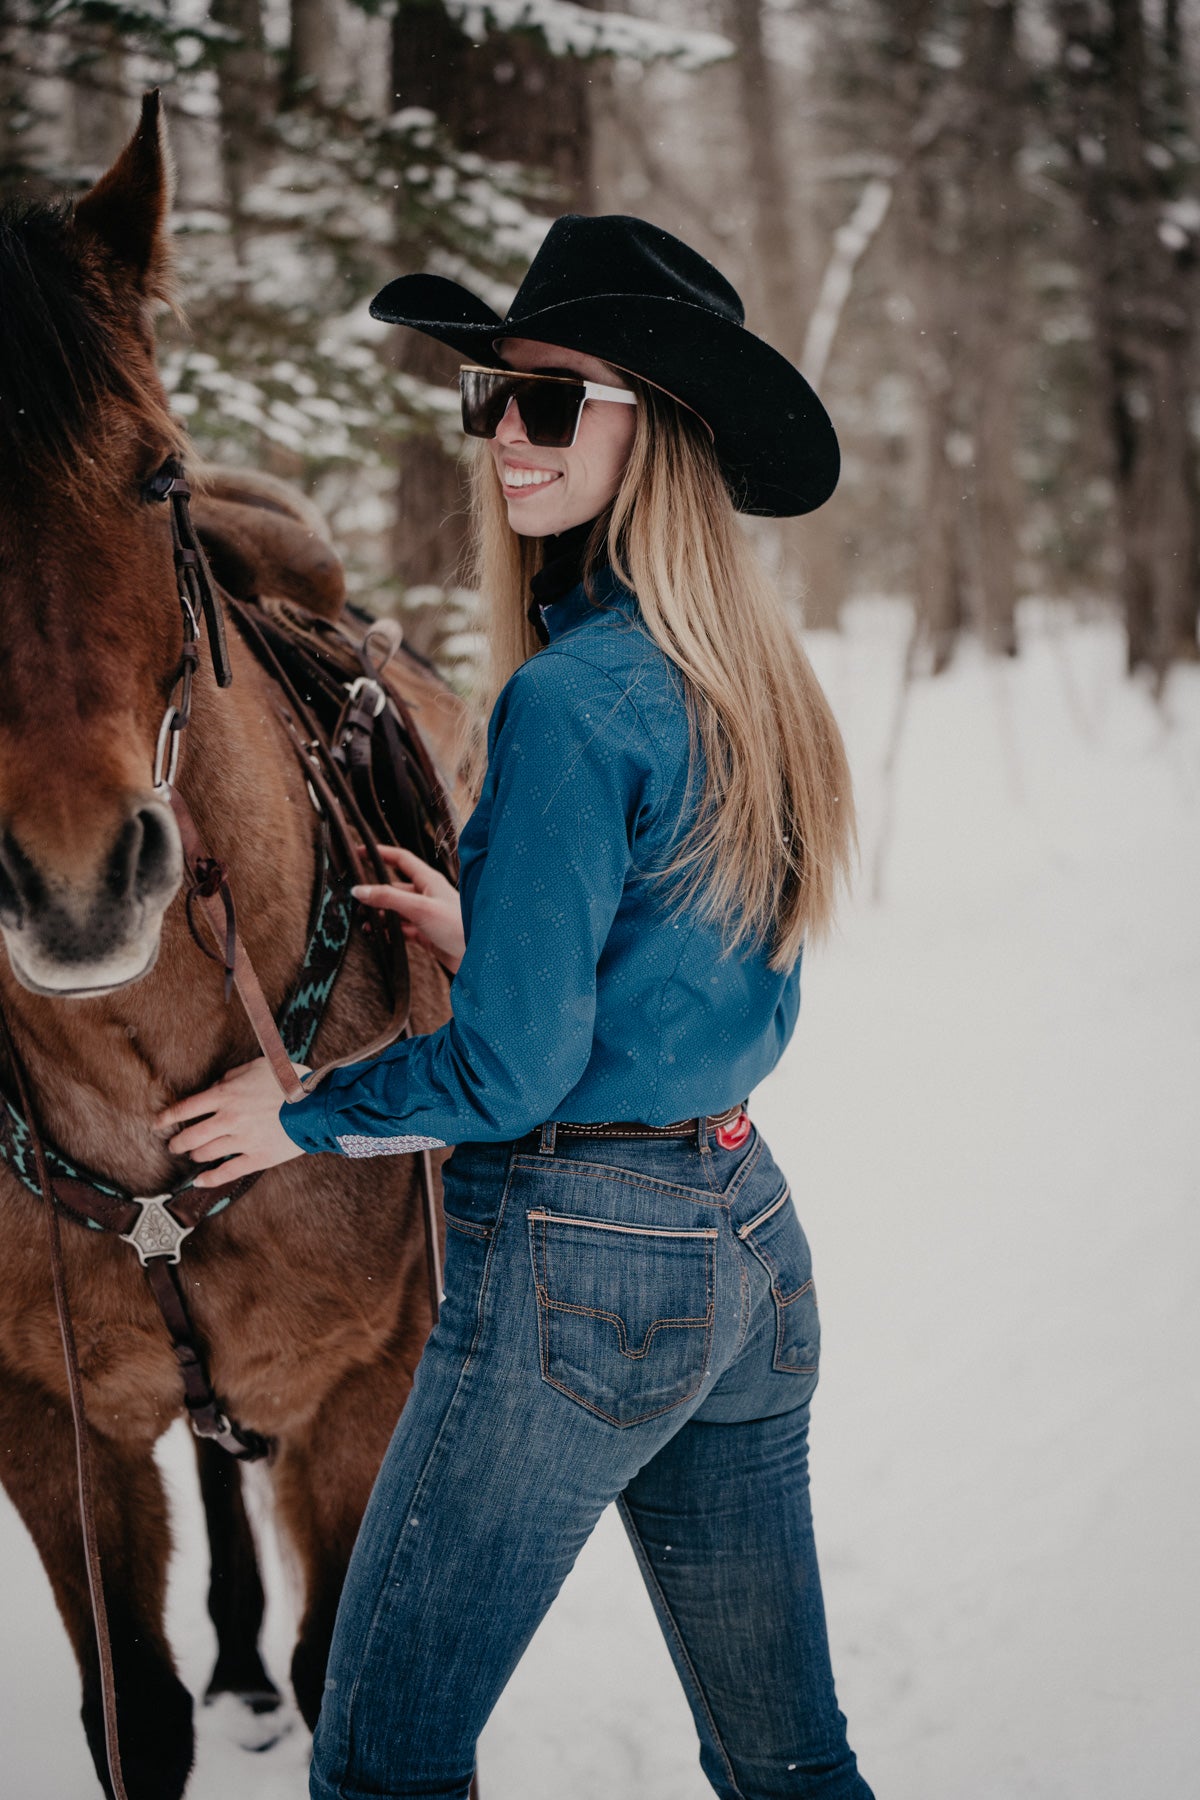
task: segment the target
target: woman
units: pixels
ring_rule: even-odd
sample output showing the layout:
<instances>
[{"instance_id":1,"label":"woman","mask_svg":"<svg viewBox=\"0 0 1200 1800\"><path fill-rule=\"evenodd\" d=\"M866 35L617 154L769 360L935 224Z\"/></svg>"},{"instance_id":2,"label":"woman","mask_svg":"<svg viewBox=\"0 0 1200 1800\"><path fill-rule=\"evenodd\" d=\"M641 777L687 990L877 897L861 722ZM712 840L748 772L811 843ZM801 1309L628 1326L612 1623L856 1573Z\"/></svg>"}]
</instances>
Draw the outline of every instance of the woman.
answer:
<instances>
[{"instance_id":1,"label":"woman","mask_svg":"<svg viewBox=\"0 0 1200 1800\"><path fill-rule=\"evenodd\" d=\"M729 1800L868 1800L834 1695L808 1499L806 1441L820 1336L807 1246L785 1182L741 1103L778 1060L796 1021L801 939L827 926L853 838L849 777L837 725L733 513L798 514L822 503L838 477L837 441L821 405L798 372L744 328L739 298L713 267L676 239L637 219L568 217L555 222L504 320L453 282L422 275L391 282L371 311L449 342L471 358L461 377L465 428L488 442L475 471L480 584L491 606L492 704L479 803L461 835L461 896L402 854L394 860L413 885L358 890L369 904L393 907L456 973L451 1023L328 1079L284 1110L261 1061L164 1114L165 1126L206 1115L171 1140L226 1179L307 1151L363 1155L458 1144L445 1170L446 1298L365 1516L342 1598L311 1774L314 1798L467 1794L479 1730L602 1510L616 1500L693 1710L708 1780Z\"/></svg>"}]
</instances>

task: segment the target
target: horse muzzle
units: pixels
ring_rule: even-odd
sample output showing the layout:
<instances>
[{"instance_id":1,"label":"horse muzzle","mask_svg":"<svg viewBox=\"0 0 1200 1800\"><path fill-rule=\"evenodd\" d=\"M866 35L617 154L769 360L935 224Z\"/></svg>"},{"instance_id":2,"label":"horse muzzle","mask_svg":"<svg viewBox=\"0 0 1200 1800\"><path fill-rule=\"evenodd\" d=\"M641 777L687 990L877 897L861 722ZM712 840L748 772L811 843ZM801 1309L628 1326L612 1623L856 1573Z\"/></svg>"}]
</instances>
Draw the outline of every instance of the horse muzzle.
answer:
<instances>
[{"instance_id":1,"label":"horse muzzle","mask_svg":"<svg viewBox=\"0 0 1200 1800\"><path fill-rule=\"evenodd\" d=\"M15 978L31 991L60 997L100 995L139 980L152 969L158 953L163 914L181 883L183 860L178 828L168 806L156 795L139 795L98 859L85 872L63 870L43 848L35 852L9 827L0 831L0 930Z\"/></svg>"}]
</instances>

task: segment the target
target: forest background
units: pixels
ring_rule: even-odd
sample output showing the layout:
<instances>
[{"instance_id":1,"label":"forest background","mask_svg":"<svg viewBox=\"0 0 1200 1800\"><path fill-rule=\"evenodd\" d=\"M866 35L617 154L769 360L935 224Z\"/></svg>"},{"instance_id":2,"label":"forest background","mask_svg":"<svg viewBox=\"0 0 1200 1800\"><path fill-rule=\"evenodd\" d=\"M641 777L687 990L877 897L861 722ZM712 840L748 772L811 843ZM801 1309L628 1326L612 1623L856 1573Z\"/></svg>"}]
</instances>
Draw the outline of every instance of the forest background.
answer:
<instances>
[{"instance_id":1,"label":"forest background","mask_svg":"<svg viewBox=\"0 0 1200 1800\"><path fill-rule=\"evenodd\" d=\"M451 351L370 321L365 302L391 274L424 267L457 276L503 309L552 216L566 210L635 212L679 233L712 258L743 292L750 325L803 367L835 417L846 458L837 500L809 521L754 527L809 625L836 625L848 601L881 592L911 600L906 677L944 669L965 632L999 654L1016 652L1022 599L1120 610L1130 664L1158 691L1172 663L1197 657L1198 126L1190 81L1200 39L1189 0L637 0L623 11L541 0L5 0L0 11L0 194L21 197L81 189L106 167L132 129L140 90L163 86L178 169L175 226L186 323L163 321L162 361L175 404L204 453L298 479L327 511L360 597L403 616L418 647L451 659L468 643L472 598L460 588L465 523Z\"/></svg>"},{"instance_id":2,"label":"forest background","mask_svg":"<svg viewBox=\"0 0 1200 1800\"><path fill-rule=\"evenodd\" d=\"M392 274L426 267L460 278L503 310L552 216L569 208L642 214L704 250L744 294L750 326L798 362L830 408L845 454L837 495L811 519L748 522L783 583L849 744L865 868L834 941L806 960L801 1028L752 1104L793 1188L817 1265L825 1343L814 1425L814 1494L839 1693L880 1800L1108 1800L1195 1790L1200 1541L1195 1525L1200 1043L1200 665L1197 661L1198 0L622 0L623 9L541 0L0 0L0 196L81 192L130 136L144 88L162 86L178 168L175 238L185 319L160 320L160 365L201 452L298 480L328 513L359 599L402 616L411 641L467 681L478 600L461 585L465 519L453 353L370 321L368 299ZM487 1728L480 1761L487 1800L702 1800L691 1716L613 1516L591 1540ZM75 1675L40 1564L13 1509L0 1499L0 1726L7 1789L33 1800L89 1800L97 1791L81 1734L62 1723ZM197 1694L212 1666L195 1477L181 1424L161 1447L179 1526L171 1592L171 1638ZM298 1726L250 1763L220 1709L202 1708L194 1800L299 1800L309 1743ZM293 1638L286 1570L274 1572L267 1659L281 1678Z\"/></svg>"}]
</instances>

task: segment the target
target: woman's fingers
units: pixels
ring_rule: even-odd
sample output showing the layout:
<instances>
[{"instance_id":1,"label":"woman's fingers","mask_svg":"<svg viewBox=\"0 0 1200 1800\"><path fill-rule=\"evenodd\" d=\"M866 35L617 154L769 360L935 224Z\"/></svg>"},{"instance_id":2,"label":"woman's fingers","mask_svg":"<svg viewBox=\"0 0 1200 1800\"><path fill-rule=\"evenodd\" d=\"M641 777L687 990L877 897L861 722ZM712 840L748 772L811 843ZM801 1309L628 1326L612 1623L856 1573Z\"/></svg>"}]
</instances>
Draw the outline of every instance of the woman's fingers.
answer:
<instances>
[{"instance_id":1,"label":"woman's fingers","mask_svg":"<svg viewBox=\"0 0 1200 1800\"><path fill-rule=\"evenodd\" d=\"M416 892L413 888L374 884L358 884L352 890L353 895L365 905L399 913L405 918L418 919L423 916L430 917L438 910L439 904L434 897Z\"/></svg>"},{"instance_id":2,"label":"woman's fingers","mask_svg":"<svg viewBox=\"0 0 1200 1800\"><path fill-rule=\"evenodd\" d=\"M275 1141L275 1148L294 1153L290 1139L275 1131L282 1095L272 1068L263 1056L227 1071L219 1083L163 1109L153 1122L158 1132L167 1138L167 1148L178 1154L190 1154L202 1161L222 1152L221 1139L236 1138L240 1147L247 1134L258 1132ZM291 1065L301 1077L311 1072L306 1064ZM174 1131L173 1127L183 1124L184 1130Z\"/></svg>"},{"instance_id":3,"label":"woman's fingers","mask_svg":"<svg viewBox=\"0 0 1200 1800\"><path fill-rule=\"evenodd\" d=\"M215 1111L228 1096L219 1085L204 1090L175 1103L162 1111L155 1120L156 1128L161 1132L165 1132L175 1125Z\"/></svg>"},{"instance_id":4,"label":"woman's fingers","mask_svg":"<svg viewBox=\"0 0 1200 1800\"><path fill-rule=\"evenodd\" d=\"M406 873L424 870L430 867L421 858L403 847L396 845L380 844L377 849L381 859L385 864L397 867Z\"/></svg>"},{"instance_id":5,"label":"woman's fingers","mask_svg":"<svg viewBox=\"0 0 1200 1800\"><path fill-rule=\"evenodd\" d=\"M379 858L385 866L398 872L419 891L430 892L443 877L419 856L401 846L381 844L377 846ZM360 853L364 866L367 859Z\"/></svg>"},{"instance_id":6,"label":"woman's fingers","mask_svg":"<svg viewBox=\"0 0 1200 1800\"><path fill-rule=\"evenodd\" d=\"M409 851L396 846L380 846L380 853L390 868L412 879L388 883L356 883L350 891L363 905L399 914L405 937L427 948L452 973L456 972L465 949L460 898L457 888L440 873Z\"/></svg>"},{"instance_id":7,"label":"woman's fingers","mask_svg":"<svg viewBox=\"0 0 1200 1800\"><path fill-rule=\"evenodd\" d=\"M213 1169L202 1171L194 1177L193 1186L200 1187L220 1186L249 1174L258 1172L275 1165L270 1161L259 1159L251 1155L243 1154L234 1156Z\"/></svg>"},{"instance_id":8,"label":"woman's fingers","mask_svg":"<svg viewBox=\"0 0 1200 1800\"><path fill-rule=\"evenodd\" d=\"M229 1133L230 1122L219 1113L215 1113L208 1118L178 1133L169 1139L166 1147L174 1154L193 1154L198 1150L203 1149Z\"/></svg>"}]
</instances>

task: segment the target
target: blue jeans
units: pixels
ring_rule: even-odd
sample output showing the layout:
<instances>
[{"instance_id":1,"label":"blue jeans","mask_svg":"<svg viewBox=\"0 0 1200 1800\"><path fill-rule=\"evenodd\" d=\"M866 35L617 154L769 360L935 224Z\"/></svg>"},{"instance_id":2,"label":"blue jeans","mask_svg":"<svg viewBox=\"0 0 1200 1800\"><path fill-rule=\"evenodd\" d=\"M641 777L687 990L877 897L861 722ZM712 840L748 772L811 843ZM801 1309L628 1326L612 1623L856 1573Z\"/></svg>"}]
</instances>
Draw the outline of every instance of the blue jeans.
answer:
<instances>
[{"instance_id":1,"label":"blue jeans","mask_svg":"<svg viewBox=\"0 0 1200 1800\"><path fill-rule=\"evenodd\" d=\"M460 1146L445 1168L446 1298L364 1516L338 1614L311 1775L312 1800L468 1795L478 1736L516 1664L605 1507L615 1499L695 1718L706 1777L725 1800L869 1800L835 1698L809 1504L807 1468L808 1405L817 1380L819 1329L808 1248L784 1179L757 1131L737 1150L723 1150L702 1130L689 1140L590 1140L556 1135L552 1127L516 1144Z\"/></svg>"}]
</instances>

